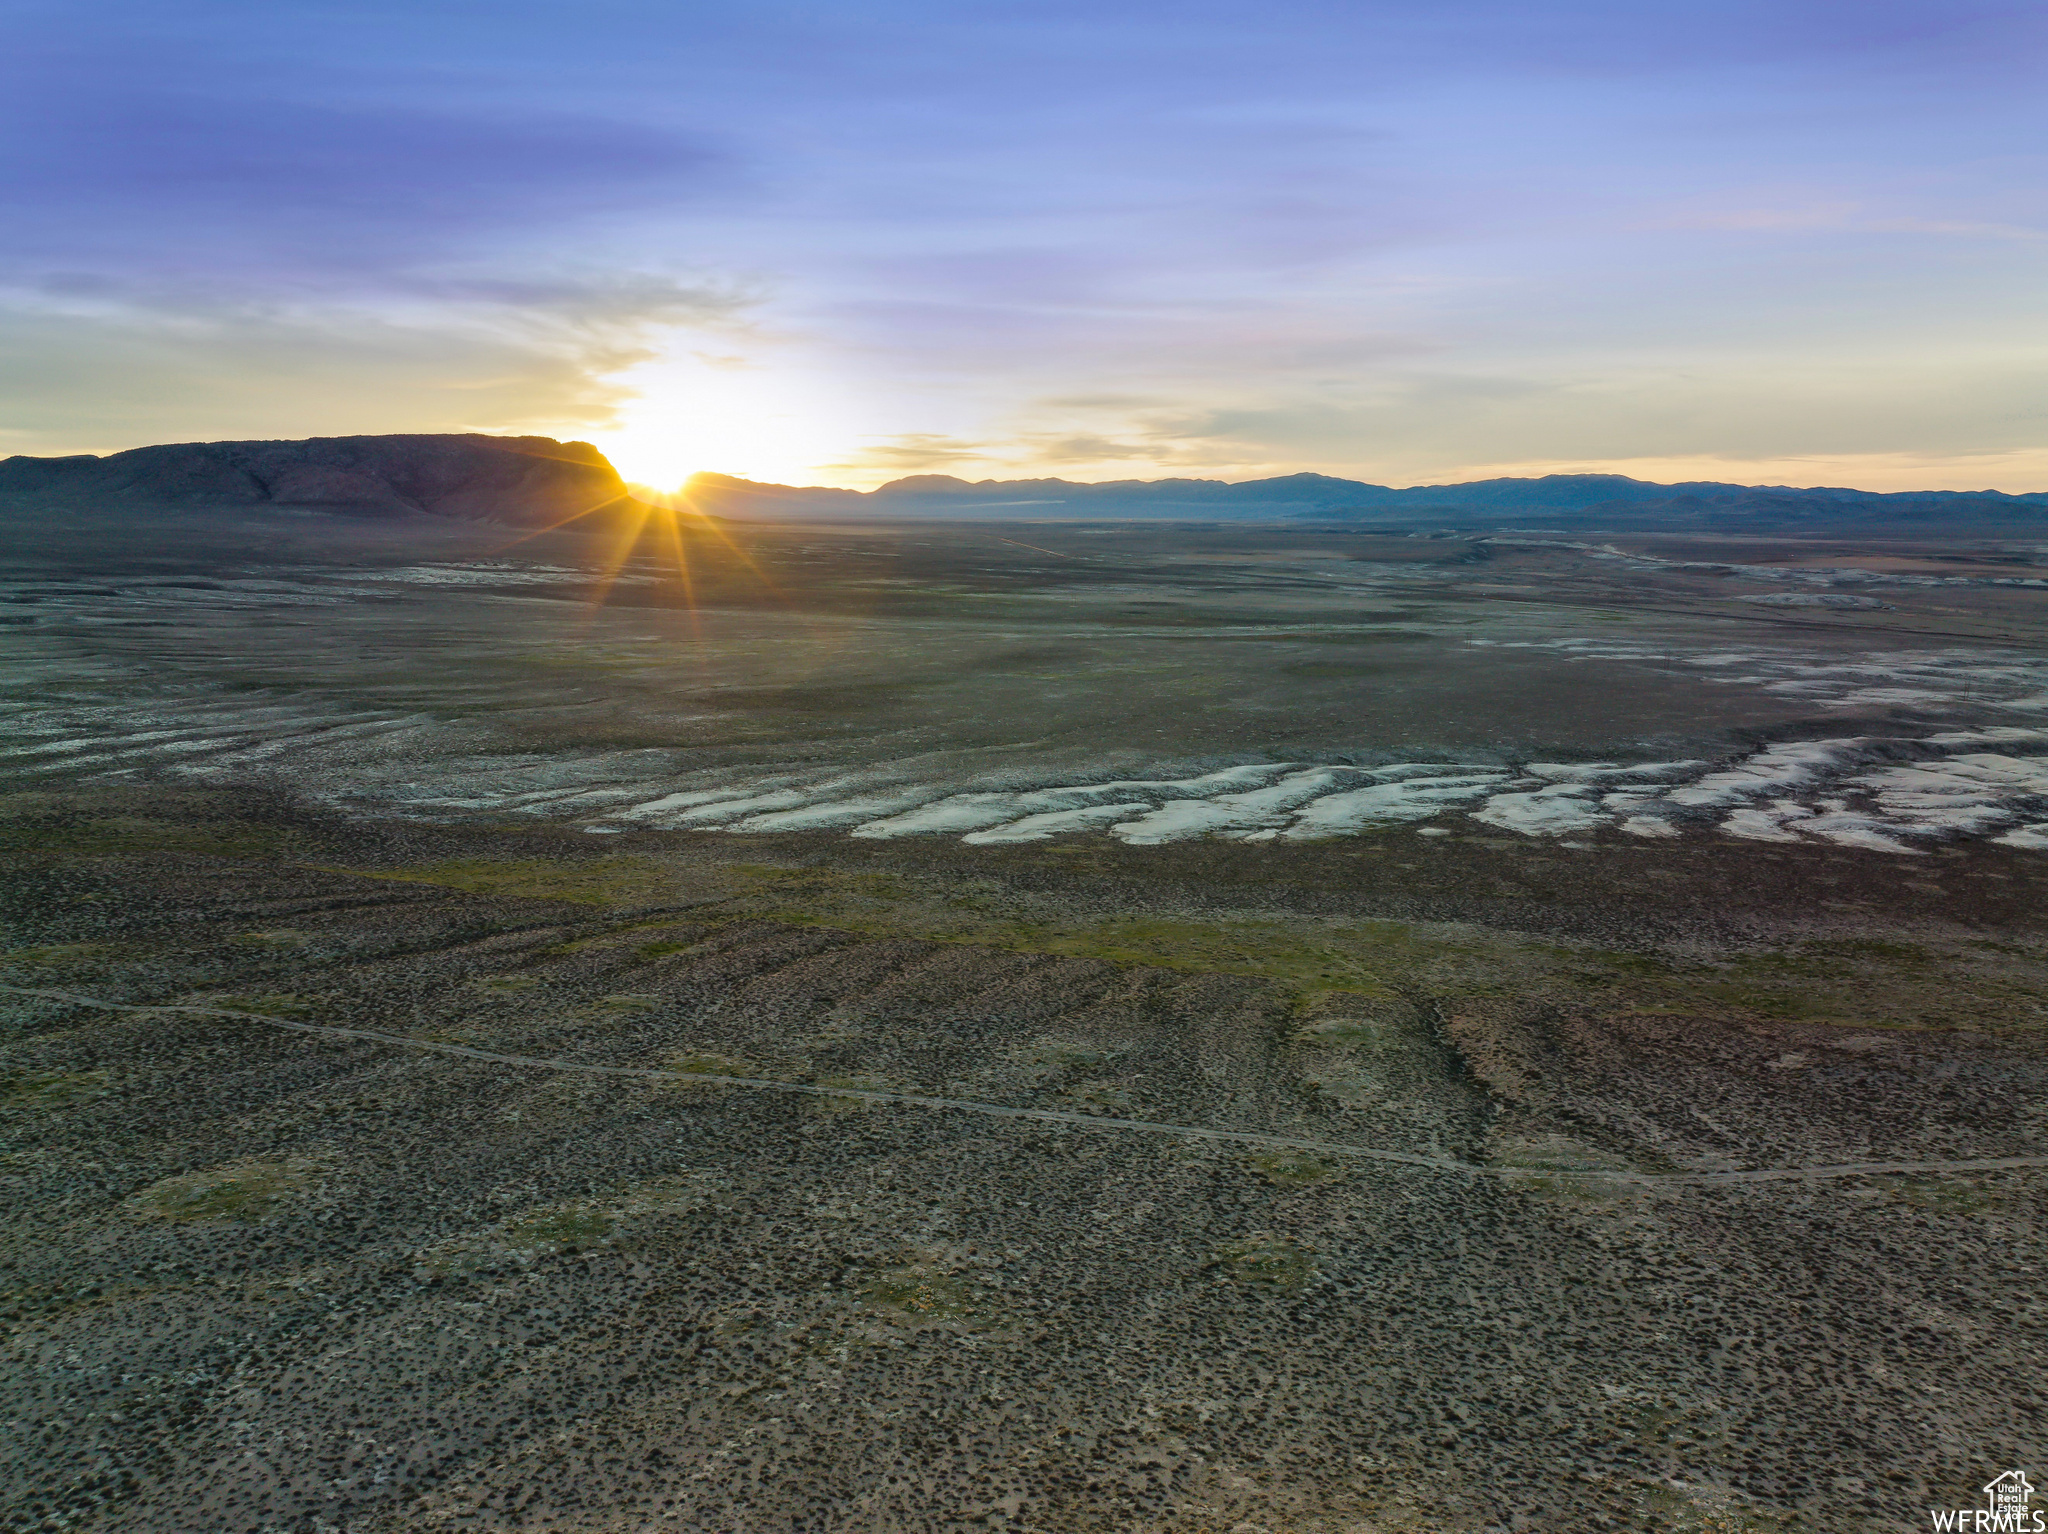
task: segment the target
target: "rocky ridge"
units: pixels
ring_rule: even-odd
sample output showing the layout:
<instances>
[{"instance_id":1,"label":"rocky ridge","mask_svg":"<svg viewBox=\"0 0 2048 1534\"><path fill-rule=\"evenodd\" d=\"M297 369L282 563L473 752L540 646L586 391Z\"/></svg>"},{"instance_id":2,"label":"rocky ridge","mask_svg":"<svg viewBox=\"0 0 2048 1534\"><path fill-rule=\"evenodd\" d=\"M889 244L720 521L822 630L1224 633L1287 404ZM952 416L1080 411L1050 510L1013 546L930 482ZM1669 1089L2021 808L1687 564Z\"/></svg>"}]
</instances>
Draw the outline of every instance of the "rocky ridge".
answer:
<instances>
[{"instance_id":1,"label":"rocky ridge","mask_svg":"<svg viewBox=\"0 0 2048 1534\"><path fill-rule=\"evenodd\" d=\"M0 496L22 499L182 505L286 507L382 516L424 515L522 525L551 525L630 499L628 487L607 459L593 445L543 437L409 434L149 446L111 455L44 458L17 456L0 461Z\"/></svg>"}]
</instances>

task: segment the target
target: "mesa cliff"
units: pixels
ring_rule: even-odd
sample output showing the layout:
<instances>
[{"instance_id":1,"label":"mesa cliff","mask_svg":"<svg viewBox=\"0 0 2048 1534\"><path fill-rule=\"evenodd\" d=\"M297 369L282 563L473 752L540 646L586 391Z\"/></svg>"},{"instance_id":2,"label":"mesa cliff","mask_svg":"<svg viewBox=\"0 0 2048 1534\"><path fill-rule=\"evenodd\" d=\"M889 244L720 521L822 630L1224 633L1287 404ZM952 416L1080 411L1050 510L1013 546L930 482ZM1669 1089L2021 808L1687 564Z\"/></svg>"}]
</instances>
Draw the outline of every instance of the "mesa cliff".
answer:
<instances>
[{"instance_id":1,"label":"mesa cliff","mask_svg":"<svg viewBox=\"0 0 2048 1534\"><path fill-rule=\"evenodd\" d=\"M424 515L527 526L558 523L629 499L629 488L594 445L537 437L499 437L476 434L403 434L149 446L110 455L43 458L18 456L0 460L0 495L68 505L105 504L296 508L380 516Z\"/></svg>"}]
</instances>

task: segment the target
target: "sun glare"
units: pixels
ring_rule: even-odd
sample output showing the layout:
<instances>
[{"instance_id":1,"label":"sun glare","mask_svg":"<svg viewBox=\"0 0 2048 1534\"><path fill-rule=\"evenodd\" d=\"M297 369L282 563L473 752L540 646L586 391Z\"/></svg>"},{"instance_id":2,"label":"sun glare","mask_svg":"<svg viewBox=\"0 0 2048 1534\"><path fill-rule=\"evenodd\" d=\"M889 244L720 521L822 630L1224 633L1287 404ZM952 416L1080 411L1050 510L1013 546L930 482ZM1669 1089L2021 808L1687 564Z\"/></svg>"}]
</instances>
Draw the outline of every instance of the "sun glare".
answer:
<instances>
[{"instance_id":1,"label":"sun glare","mask_svg":"<svg viewBox=\"0 0 2048 1534\"><path fill-rule=\"evenodd\" d=\"M844 453L853 441L829 392L815 381L783 371L694 354L655 361L636 369L621 380L638 395L621 409L617 427L590 436L629 482L672 492L695 472L708 471L776 482L807 482L806 467Z\"/></svg>"}]
</instances>

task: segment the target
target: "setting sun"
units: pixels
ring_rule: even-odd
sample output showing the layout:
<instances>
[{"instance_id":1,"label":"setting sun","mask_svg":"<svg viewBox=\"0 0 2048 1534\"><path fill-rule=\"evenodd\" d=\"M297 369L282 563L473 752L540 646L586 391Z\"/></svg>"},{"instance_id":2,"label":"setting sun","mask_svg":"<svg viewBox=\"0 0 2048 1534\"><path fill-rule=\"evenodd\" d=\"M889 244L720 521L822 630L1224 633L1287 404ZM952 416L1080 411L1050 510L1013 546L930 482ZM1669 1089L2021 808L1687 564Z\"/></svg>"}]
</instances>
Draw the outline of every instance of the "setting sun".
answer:
<instances>
[{"instance_id":1,"label":"setting sun","mask_svg":"<svg viewBox=\"0 0 2048 1534\"><path fill-rule=\"evenodd\" d=\"M814 379L736 359L694 353L659 359L634 370L621 380L637 396L620 409L618 426L590 436L628 481L662 491L674 491L693 473L706 470L745 478L787 482L806 480L806 468L846 451L854 439L831 392Z\"/></svg>"}]
</instances>

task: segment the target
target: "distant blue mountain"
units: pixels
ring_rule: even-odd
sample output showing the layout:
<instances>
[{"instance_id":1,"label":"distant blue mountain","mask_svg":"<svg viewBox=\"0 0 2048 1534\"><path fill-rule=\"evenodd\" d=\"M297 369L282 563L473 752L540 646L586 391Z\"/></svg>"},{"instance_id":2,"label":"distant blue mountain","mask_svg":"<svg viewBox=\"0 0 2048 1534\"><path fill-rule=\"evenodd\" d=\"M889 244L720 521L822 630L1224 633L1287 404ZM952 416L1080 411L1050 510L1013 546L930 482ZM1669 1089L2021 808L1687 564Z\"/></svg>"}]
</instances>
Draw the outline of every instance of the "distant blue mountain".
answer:
<instances>
[{"instance_id":1,"label":"distant blue mountain","mask_svg":"<svg viewBox=\"0 0 2048 1534\"><path fill-rule=\"evenodd\" d=\"M1392 524L1415 519L1627 521L1671 526L1750 527L1823 521L2033 520L2048 512L2048 492L1949 491L1884 494L1841 488L1807 489L1695 481L1668 486L1607 474L1554 475L1396 488L1310 472L1241 482L1185 478L1080 483L1056 478L970 481L935 473L898 479L869 492L760 483L716 474L695 475L683 495L699 511L740 518L1073 517L1239 520L1291 519ZM588 443L536 438L417 434L163 445L109 455L0 459L0 501L31 512L38 506L286 507L379 516L421 515L545 526L629 501L632 492L609 462Z\"/></svg>"},{"instance_id":2,"label":"distant blue mountain","mask_svg":"<svg viewBox=\"0 0 2048 1534\"><path fill-rule=\"evenodd\" d=\"M1091 483L1046 479L969 481L946 475L919 475L892 481L871 492L767 484L701 473L684 490L699 509L735 516L1035 516L1054 515L1359 518L1436 511L1451 513L1583 513L1596 510L1653 509L1672 517L1706 517L1867 512L1901 515L1920 510L2025 511L2048 508L2048 491L2013 495L2000 491L1872 492L1846 488L1806 488L1710 482L1660 484L1609 474L1555 475L1397 488L1307 472L1241 483L1199 479L1127 480Z\"/></svg>"}]
</instances>

